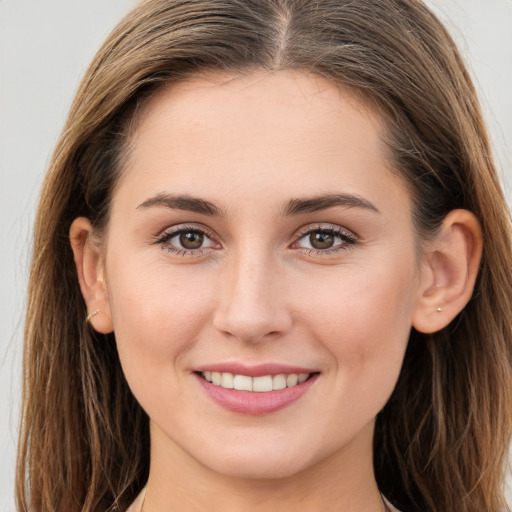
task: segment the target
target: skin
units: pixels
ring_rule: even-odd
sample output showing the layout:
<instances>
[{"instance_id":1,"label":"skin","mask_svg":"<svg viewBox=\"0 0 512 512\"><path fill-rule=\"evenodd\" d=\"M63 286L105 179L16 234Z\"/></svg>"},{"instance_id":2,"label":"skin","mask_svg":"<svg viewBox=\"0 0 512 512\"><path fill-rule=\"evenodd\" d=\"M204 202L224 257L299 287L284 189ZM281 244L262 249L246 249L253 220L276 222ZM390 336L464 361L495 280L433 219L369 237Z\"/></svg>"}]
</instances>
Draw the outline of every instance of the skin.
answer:
<instances>
[{"instance_id":1,"label":"skin","mask_svg":"<svg viewBox=\"0 0 512 512\"><path fill-rule=\"evenodd\" d=\"M87 239L95 240L88 219L78 218L70 229L83 293L90 311L101 310L90 322L99 332L115 331L122 366L132 391L151 419L151 467L144 510L151 512L170 510L308 510L383 511L383 506L372 470L372 440L375 417L391 395L399 374L411 327L430 333L447 325L470 298L482 247L478 224L470 212L452 211L434 242L420 242L412 227L410 192L391 167L381 136L384 129L379 118L350 96L316 76L286 71L270 74L260 72L245 77L204 76L161 90L146 104L137 121L128 163L114 194L108 229L102 240L84 250ZM270 362L311 368L321 373L308 392L292 405L271 414L255 416L227 411L212 401L202 389L194 372L202 365L233 361L251 365ZM215 206L216 214L188 210L157 201L164 194L198 198ZM171 230L182 227L207 233L199 252L187 253ZM285 212L291 201L313 197L318 211ZM310 232L331 236L332 248L311 250ZM318 199L328 195L345 195L343 204L321 205Z\"/></svg>"}]
</instances>

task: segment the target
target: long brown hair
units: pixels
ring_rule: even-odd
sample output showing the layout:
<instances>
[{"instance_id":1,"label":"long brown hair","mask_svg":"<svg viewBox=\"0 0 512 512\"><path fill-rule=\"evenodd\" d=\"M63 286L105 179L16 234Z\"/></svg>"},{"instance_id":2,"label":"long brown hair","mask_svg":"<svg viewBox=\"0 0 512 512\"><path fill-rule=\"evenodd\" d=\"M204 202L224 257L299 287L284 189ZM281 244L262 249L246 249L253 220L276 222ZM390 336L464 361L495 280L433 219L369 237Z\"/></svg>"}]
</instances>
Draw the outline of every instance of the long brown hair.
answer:
<instances>
[{"instance_id":1,"label":"long brown hair","mask_svg":"<svg viewBox=\"0 0 512 512\"><path fill-rule=\"evenodd\" d=\"M30 279L25 338L23 411L18 457L17 498L19 510L43 512L123 510L144 485L149 469L148 419L127 388L117 356L114 334L103 337L88 327L68 237L69 226L77 216L87 216L99 232L107 225L112 192L123 166L131 121L139 106L160 86L208 69L238 73L256 68L268 70L299 69L323 76L339 87L348 88L379 111L385 122L395 169L409 184L414 203L414 221L419 236L429 238L452 208L465 208L477 215L483 230L484 252L475 293L466 308L447 328L431 336L412 331L400 379L391 398L378 417L374 441L374 464L379 487L402 510L477 512L505 510L502 488L512 422L512 259L509 215L497 178L475 90L454 43L442 25L419 0L144 0L118 25L98 53L81 84L53 158L43 188L34 233L34 253Z\"/></svg>"}]
</instances>

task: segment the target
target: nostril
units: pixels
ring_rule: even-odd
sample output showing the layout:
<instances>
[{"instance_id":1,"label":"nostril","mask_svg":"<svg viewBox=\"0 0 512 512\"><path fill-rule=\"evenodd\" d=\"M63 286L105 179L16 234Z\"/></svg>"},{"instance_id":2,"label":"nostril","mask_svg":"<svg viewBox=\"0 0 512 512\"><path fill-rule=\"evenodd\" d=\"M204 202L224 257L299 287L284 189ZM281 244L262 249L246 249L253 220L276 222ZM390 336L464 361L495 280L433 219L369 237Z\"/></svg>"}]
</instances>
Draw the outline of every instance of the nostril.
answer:
<instances>
[{"instance_id":1,"label":"nostril","mask_svg":"<svg viewBox=\"0 0 512 512\"><path fill-rule=\"evenodd\" d=\"M235 272L219 292L219 300L216 306L213 321L213 326L225 335L233 336L241 341L254 342L262 340L275 340L284 333L289 332L292 323L289 310L283 297L275 288L278 284L274 279L272 287L268 286L268 273L263 276L263 270L256 271L259 277L255 277L253 273L249 276L247 271L243 273Z\"/></svg>"},{"instance_id":2,"label":"nostril","mask_svg":"<svg viewBox=\"0 0 512 512\"><path fill-rule=\"evenodd\" d=\"M235 306L228 311L219 312L214 320L214 327L218 330L226 335L233 336L241 341L254 342L279 338L291 328L291 322L286 312L268 309L257 315L250 311L245 311L239 307Z\"/></svg>"}]
</instances>

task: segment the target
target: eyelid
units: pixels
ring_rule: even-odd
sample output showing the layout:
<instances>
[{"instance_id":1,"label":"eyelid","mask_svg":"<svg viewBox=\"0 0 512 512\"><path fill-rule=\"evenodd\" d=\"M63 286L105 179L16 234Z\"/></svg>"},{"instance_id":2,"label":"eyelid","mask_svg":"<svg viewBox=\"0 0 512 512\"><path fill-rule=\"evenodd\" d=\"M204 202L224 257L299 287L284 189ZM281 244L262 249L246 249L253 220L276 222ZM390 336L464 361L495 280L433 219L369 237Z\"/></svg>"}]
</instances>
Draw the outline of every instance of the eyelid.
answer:
<instances>
[{"instance_id":1,"label":"eyelid","mask_svg":"<svg viewBox=\"0 0 512 512\"><path fill-rule=\"evenodd\" d=\"M181 233L186 232L198 232L204 235L208 239L217 245L220 245L219 238L215 233L205 226L201 224L183 223L166 228L153 238L152 245L160 245L171 252L175 252L181 255L193 255L201 253L201 254L206 250L216 249L213 247L202 247L195 249L188 249L170 244L170 240Z\"/></svg>"},{"instance_id":2,"label":"eyelid","mask_svg":"<svg viewBox=\"0 0 512 512\"><path fill-rule=\"evenodd\" d=\"M301 228L296 234L290 248L301 249L309 254L312 254L324 256L346 250L358 243L359 237L352 231L339 225L331 224L310 224ZM303 247L298 246L298 244L305 236L315 232L320 232L329 233L342 239L343 243L341 243L336 246L324 249L320 249Z\"/></svg>"},{"instance_id":3,"label":"eyelid","mask_svg":"<svg viewBox=\"0 0 512 512\"><path fill-rule=\"evenodd\" d=\"M298 230L294 236L290 247L294 249L300 249L311 254L326 255L345 250L354 245L358 242L359 238L354 232L344 227L334 224L329 224L316 223L304 226ZM221 245L217 234L202 224L187 223L183 223L166 228L153 238L152 245L160 245L168 250L181 255L196 255L212 249L216 249L221 247L200 247L196 249L189 249L169 243L171 239L184 232L199 232L217 246ZM329 233L340 238L342 242L330 248L321 249L301 247L297 244L306 236L315 232L320 232Z\"/></svg>"},{"instance_id":4,"label":"eyelid","mask_svg":"<svg viewBox=\"0 0 512 512\"><path fill-rule=\"evenodd\" d=\"M322 231L335 233L344 235L349 238L353 239L355 241L359 239L359 236L353 231L341 226L334 224L328 223L324 224L320 223L315 223L313 224L309 224L299 229L294 237L296 241L297 240L312 232L318 231Z\"/></svg>"},{"instance_id":5,"label":"eyelid","mask_svg":"<svg viewBox=\"0 0 512 512\"><path fill-rule=\"evenodd\" d=\"M202 224L190 223L182 223L174 225L165 228L152 238L157 242L161 239L170 235L173 236L180 232L193 231L201 232L209 238L215 239L219 238L213 231L206 226Z\"/></svg>"}]
</instances>

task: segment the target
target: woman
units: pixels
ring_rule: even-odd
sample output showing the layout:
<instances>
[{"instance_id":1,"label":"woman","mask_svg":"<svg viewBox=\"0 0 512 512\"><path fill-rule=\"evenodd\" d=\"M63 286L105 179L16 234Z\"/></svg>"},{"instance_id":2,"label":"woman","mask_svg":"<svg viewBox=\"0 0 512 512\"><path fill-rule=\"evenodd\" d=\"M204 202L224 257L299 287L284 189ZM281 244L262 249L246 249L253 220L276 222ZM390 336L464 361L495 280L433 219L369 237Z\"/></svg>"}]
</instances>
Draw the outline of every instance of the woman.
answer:
<instances>
[{"instance_id":1,"label":"woman","mask_svg":"<svg viewBox=\"0 0 512 512\"><path fill-rule=\"evenodd\" d=\"M511 427L511 255L509 215L496 176L475 92L454 44L436 18L418 1L209 0L193 2L146 0L123 20L96 56L78 92L44 186L36 225L26 332L25 386L17 494L20 511L188 510L501 511L504 466Z\"/></svg>"}]
</instances>

